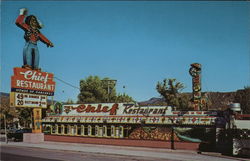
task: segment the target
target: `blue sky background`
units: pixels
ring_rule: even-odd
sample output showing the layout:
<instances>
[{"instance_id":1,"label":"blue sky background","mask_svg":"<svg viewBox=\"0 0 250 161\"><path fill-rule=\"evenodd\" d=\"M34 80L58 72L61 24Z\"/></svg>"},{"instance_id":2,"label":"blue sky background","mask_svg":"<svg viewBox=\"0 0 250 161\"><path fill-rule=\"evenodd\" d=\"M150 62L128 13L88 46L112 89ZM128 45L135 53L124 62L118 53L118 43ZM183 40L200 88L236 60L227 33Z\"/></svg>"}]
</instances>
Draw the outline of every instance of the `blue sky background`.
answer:
<instances>
[{"instance_id":1,"label":"blue sky background","mask_svg":"<svg viewBox=\"0 0 250 161\"><path fill-rule=\"evenodd\" d=\"M74 1L70 2L64 1L44 1L30 2L14 1L10 2L3 1L1 5L1 92L10 92L10 78L13 73L13 67L22 67L22 51L24 46L23 31L14 24L21 8L28 8L30 14L36 15L45 26L41 32L54 43L55 48L48 48L42 43L38 43L40 54L40 66L43 71L54 73L59 78L79 88L79 81L91 75L96 75L102 78L107 77L117 80L117 93L126 93L138 101L143 101L153 97L160 97L155 88L157 82L167 78L175 78L186 85L184 92L192 92L191 77L188 72L191 63L197 62L202 64L202 91L217 91L224 92L238 90L250 85L250 4L246 2L221 1L203 2L160 1L156 2L150 1L142 2L124 1L120 2L112 1L93 2L83 1ZM56 80L57 85L54 99L62 101L69 99L76 101L79 90Z\"/></svg>"}]
</instances>

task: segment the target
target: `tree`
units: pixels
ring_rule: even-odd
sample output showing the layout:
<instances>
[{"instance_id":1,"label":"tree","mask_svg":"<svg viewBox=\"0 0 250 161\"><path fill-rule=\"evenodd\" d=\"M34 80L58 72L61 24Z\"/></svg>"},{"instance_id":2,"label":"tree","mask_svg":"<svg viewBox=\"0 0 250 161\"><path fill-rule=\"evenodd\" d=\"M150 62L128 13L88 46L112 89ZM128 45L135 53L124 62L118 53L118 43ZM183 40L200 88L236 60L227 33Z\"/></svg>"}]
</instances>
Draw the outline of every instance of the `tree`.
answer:
<instances>
[{"instance_id":1,"label":"tree","mask_svg":"<svg viewBox=\"0 0 250 161\"><path fill-rule=\"evenodd\" d=\"M104 85L100 78L97 76L90 76L84 80L80 80L80 93L78 96L78 102L81 103L97 103L106 102L107 98L107 92L104 88Z\"/></svg>"},{"instance_id":2,"label":"tree","mask_svg":"<svg viewBox=\"0 0 250 161\"><path fill-rule=\"evenodd\" d=\"M10 107L9 100L9 96L3 96L1 93L0 98L1 98L0 103L0 115L1 123L1 127L4 127L4 114L6 117L6 123L9 124L13 123L13 119L17 117L17 115L16 111L14 107Z\"/></svg>"},{"instance_id":3,"label":"tree","mask_svg":"<svg viewBox=\"0 0 250 161\"><path fill-rule=\"evenodd\" d=\"M239 90L236 92L235 101L236 102L241 104L241 106L243 113L248 114L250 114L250 87L245 87L244 89L240 90Z\"/></svg>"},{"instance_id":4,"label":"tree","mask_svg":"<svg viewBox=\"0 0 250 161\"><path fill-rule=\"evenodd\" d=\"M18 117L20 125L24 127L30 128L30 126L32 122L32 120L33 108L20 108L16 111L18 111Z\"/></svg>"},{"instance_id":5,"label":"tree","mask_svg":"<svg viewBox=\"0 0 250 161\"><path fill-rule=\"evenodd\" d=\"M185 88L184 87L183 83L177 82L176 79L164 79L162 83L160 82L158 82L156 86L156 90L158 91L163 98L165 98L166 103L170 106L175 107L178 109L187 109L189 106L189 99L188 97L183 95L183 97L180 93L181 90Z\"/></svg>"},{"instance_id":6,"label":"tree","mask_svg":"<svg viewBox=\"0 0 250 161\"><path fill-rule=\"evenodd\" d=\"M6 121L7 125L12 126L15 124L14 119L14 118L18 118L19 120L20 125L24 127L29 127L29 126L32 122L32 109L30 108L18 108L10 107L10 105L9 96L7 96L1 95L0 107L0 111L1 127L4 127L3 120L4 122L4 114L6 117Z\"/></svg>"},{"instance_id":7,"label":"tree","mask_svg":"<svg viewBox=\"0 0 250 161\"><path fill-rule=\"evenodd\" d=\"M180 110L193 110L192 105L190 101L191 98L189 96L182 93L181 93L178 98L179 106L180 107L176 107Z\"/></svg>"},{"instance_id":8,"label":"tree","mask_svg":"<svg viewBox=\"0 0 250 161\"><path fill-rule=\"evenodd\" d=\"M116 91L115 84L116 86L116 81L109 78L100 79L100 77L96 76L90 76L85 79L81 80L80 81L80 93L78 96L78 103L101 103L114 102L129 101L133 100L132 98L127 95L118 95L117 97Z\"/></svg>"},{"instance_id":9,"label":"tree","mask_svg":"<svg viewBox=\"0 0 250 161\"><path fill-rule=\"evenodd\" d=\"M117 98L116 96L116 102L115 100L116 103L129 102L135 102L132 97L131 97L124 93L125 94L118 94Z\"/></svg>"},{"instance_id":10,"label":"tree","mask_svg":"<svg viewBox=\"0 0 250 161\"><path fill-rule=\"evenodd\" d=\"M66 103L67 104L74 104L74 101L72 99L68 99Z\"/></svg>"}]
</instances>

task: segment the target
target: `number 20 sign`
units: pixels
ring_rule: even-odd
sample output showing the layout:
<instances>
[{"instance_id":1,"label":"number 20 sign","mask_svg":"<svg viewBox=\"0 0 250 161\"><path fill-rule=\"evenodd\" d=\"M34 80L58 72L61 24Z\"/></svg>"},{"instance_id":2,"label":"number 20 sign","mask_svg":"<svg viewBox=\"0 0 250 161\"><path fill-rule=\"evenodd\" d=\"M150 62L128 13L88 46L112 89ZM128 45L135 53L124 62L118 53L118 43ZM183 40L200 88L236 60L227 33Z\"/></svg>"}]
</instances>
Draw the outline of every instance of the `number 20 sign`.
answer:
<instances>
[{"instance_id":1,"label":"number 20 sign","mask_svg":"<svg viewBox=\"0 0 250 161\"><path fill-rule=\"evenodd\" d=\"M47 106L47 96L43 95L31 94L25 93L11 92L10 103L11 106L14 107L33 107L46 108Z\"/></svg>"}]
</instances>

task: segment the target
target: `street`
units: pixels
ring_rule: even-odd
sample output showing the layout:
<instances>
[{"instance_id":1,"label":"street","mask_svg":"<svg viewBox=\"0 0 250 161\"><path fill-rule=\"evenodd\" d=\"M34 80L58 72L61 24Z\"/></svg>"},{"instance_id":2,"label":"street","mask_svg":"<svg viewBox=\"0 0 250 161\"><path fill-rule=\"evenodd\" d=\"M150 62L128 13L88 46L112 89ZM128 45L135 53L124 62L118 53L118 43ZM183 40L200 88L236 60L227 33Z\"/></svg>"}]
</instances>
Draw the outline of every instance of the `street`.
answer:
<instances>
[{"instance_id":1,"label":"street","mask_svg":"<svg viewBox=\"0 0 250 161\"><path fill-rule=\"evenodd\" d=\"M248 159L224 156L217 154L199 154L198 155L196 151L176 150L153 148L131 147L119 146L102 145L90 144L66 143L58 142L50 142L46 141L42 143L39 143L9 142L7 145L5 142L1 142L1 161L14 161L18 160L33 161L60 161L64 160L75 161L81 160L88 161L119 161L123 160L130 161L194 161L233 161L238 160L243 161L247 161Z\"/></svg>"},{"instance_id":2,"label":"street","mask_svg":"<svg viewBox=\"0 0 250 161\"><path fill-rule=\"evenodd\" d=\"M3 146L1 150L1 160L4 161L15 161L19 160L32 161L45 161L43 160L50 161L63 161L61 160L76 161L82 160L89 161L100 161L98 160L105 161L122 161L120 160L133 161L137 160L144 161L151 161L156 160L163 161L172 161L169 159L161 159L142 157L131 156L115 155L108 154L94 153L76 152L72 151L52 150L37 148L17 147L7 147Z\"/></svg>"}]
</instances>

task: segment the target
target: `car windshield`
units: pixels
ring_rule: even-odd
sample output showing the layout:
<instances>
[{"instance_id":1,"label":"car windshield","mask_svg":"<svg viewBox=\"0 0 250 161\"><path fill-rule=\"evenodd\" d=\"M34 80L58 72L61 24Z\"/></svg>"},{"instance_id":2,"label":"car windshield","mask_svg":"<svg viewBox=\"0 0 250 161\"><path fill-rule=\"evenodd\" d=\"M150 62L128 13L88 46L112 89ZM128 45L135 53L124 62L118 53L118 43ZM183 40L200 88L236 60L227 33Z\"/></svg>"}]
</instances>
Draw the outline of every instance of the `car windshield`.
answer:
<instances>
[{"instance_id":1,"label":"car windshield","mask_svg":"<svg viewBox=\"0 0 250 161\"><path fill-rule=\"evenodd\" d=\"M22 130L17 130L16 133L22 133Z\"/></svg>"},{"instance_id":2,"label":"car windshield","mask_svg":"<svg viewBox=\"0 0 250 161\"><path fill-rule=\"evenodd\" d=\"M20 130L16 130L15 133L29 133L33 131L30 129L18 129Z\"/></svg>"}]
</instances>

